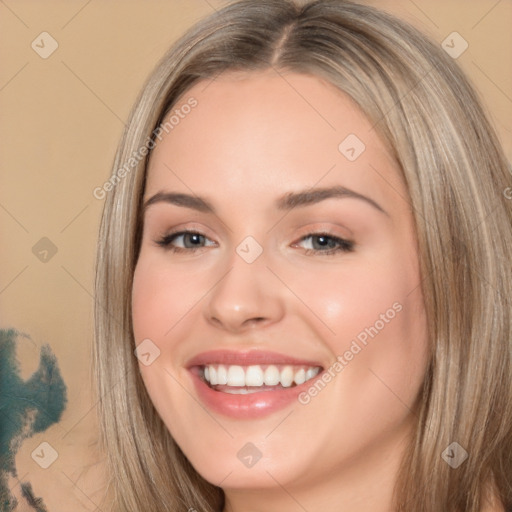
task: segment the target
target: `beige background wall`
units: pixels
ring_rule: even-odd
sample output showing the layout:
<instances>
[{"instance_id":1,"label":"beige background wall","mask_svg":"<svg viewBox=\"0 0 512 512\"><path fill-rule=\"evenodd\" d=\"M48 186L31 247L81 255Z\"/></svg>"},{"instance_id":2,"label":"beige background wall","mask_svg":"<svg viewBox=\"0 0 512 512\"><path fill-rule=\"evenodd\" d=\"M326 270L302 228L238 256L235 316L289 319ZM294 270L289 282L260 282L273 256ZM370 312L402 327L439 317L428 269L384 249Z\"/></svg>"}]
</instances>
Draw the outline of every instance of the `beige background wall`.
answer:
<instances>
[{"instance_id":1,"label":"beige background wall","mask_svg":"<svg viewBox=\"0 0 512 512\"><path fill-rule=\"evenodd\" d=\"M90 369L89 354L92 335L93 265L97 229L103 201L95 199L91 192L108 178L116 146L130 108L148 72L176 37L195 21L225 3L218 0L46 1L7 0L0 2L0 166L0 228L2 244L0 271L0 328L13 327L31 336L32 340L20 339L18 350L23 378L28 378L37 366L40 345L49 342L57 358L68 389L68 405L60 423L24 442L16 457L19 479L32 482L36 496L42 496L49 511L96 511L102 482L100 456L95 451L95 401L88 386ZM371 4L388 9L428 32L440 44L452 31L458 31L470 46L457 60L469 74L486 103L502 139L508 156L512 161L512 0L371 0ZM29 455L43 442L51 443L59 457L47 470L39 467ZM47 262L40 261L31 249L43 237L49 238L58 250ZM45 51L38 35L46 31L58 42L58 49L45 60L31 48L34 39L40 52ZM15 494L19 493L19 483L14 478L9 482ZM51 48L49 36L44 36L44 48Z\"/></svg>"}]
</instances>

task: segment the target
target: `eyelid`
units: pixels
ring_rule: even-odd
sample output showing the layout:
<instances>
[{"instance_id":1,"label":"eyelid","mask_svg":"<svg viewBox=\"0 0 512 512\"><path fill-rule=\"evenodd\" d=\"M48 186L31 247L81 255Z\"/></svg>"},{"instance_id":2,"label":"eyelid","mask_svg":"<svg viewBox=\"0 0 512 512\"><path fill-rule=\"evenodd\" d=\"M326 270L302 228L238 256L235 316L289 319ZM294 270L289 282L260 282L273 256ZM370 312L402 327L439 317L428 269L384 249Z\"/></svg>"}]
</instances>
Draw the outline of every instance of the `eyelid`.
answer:
<instances>
[{"instance_id":1,"label":"eyelid","mask_svg":"<svg viewBox=\"0 0 512 512\"><path fill-rule=\"evenodd\" d=\"M198 251L212 246L219 246L216 242L200 231L192 228L182 229L177 228L155 240L156 244L166 250L176 254L187 254L191 255L198 254ZM307 256L320 256L324 257L341 255L353 252L356 244L353 240L338 236L328 230L310 230L298 238L297 241L291 244L292 247L296 247L302 242L310 238L329 238L334 241L336 247L323 247L322 249L308 248L303 248L303 254ZM197 235L202 237L206 240L214 243L209 245L193 247L178 247L171 244L176 239L187 235Z\"/></svg>"},{"instance_id":2,"label":"eyelid","mask_svg":"<svg viewBox=\"0 0 512 512\"><path fill-rule=\"evenodd\" d=\"M211 229L203 224L195 222L184 222L176 225L172 227L167 227L161 224L161 229L159 226L155 225L154 229L147 230L150 234L153 230L153 237L159 238L168 237L172 235L178 234L189 233L196 233L206 237L206 238L213 239L210 235L213 231Z\"/></svg>"},{"instance_id":3,"label":"eyelid","mask_svg":"<svg viewBox=\"0 0 512 512\"><path fill-rule=\"evenodd\" d=\"M327 223L323 222L318 222L316 223L311 223L306 226L301 227L299 230L298 240L310 235L319 235L323 234L335 238L339 238L348 241L353 241L355 237L353 231L341 224L331 222Z\"/></svg>"},{"instance_id":4,"label":"eyelid","mask_svg":"<svg viewBox=\"0 0 512 512\"><path fill-rule=\"evenodd\" d=\"M309 238L320 237L326 237L334 240L337 245L337 247L324 250L312 249L304 249L305 254L308 255L312 254L325 256L343 253L353 252L356 246L355 242L351 239L339 236L328 231L314 231L302 236L297 240L299 241L293 243L292 246L297 246L301 242Z\"/></svg>"},{"instance_id":5,"label":"eyelid","mask_svg":"<svg viewBox=\"0 0 512 512\"><path fill-rule=\"evenodd\" d=\"M171 249L171 241L173 241L177 238L188 235L198 235L204 237L208 241L213 243L213 245L219 245L214 241L210 237L199 230L193 229L177 229L169 232L159 237L155 240L156 244L164 248ZM190 248L172 247L172 250L175 250L177 252L183 251L184 252L191 252L195 250L202 249L206 247L212 247L208 245L204 247L198 247L194 249Z\"/></svg>"}]
</instances>

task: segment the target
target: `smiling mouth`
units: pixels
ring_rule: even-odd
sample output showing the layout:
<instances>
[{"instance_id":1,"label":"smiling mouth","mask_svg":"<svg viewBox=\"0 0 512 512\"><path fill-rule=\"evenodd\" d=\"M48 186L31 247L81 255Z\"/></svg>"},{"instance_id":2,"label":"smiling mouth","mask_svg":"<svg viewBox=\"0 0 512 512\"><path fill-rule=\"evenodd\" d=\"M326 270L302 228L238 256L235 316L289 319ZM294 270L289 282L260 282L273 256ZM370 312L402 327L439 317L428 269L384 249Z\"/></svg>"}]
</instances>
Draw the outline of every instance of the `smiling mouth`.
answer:
<instances>
[{"instance_id":1,"label":"smiling mouth","mask_svg":"<svg viewBox=\"0 0 512 512\"><path fill-rule=\"evenodd\" d=\"M245 394L281 390L298 386L317 376L322 369L320 366L289 365L252 365L248 366L213 364L198 367L199 377L212 389L216 391L231 394Z\"/></svg>"}]
</instances>

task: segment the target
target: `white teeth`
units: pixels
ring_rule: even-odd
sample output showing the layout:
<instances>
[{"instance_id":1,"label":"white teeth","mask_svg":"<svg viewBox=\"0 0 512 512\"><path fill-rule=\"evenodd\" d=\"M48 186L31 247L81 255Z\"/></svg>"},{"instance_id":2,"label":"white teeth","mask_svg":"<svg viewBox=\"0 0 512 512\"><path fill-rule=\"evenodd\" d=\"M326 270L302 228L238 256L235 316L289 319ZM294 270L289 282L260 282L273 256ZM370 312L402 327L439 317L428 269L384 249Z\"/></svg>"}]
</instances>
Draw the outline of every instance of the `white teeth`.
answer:
<instances>
[{"instance_id":1,"label":"white teeth","mask_svg":"<svg viewBox=\"0 0 512 512\"><path fill-rule=\"evenodd\" d=\"M299 385L316 376L320 371L321 367L304 367L287 365L280 368L276 365L271 365L264 367L257 365L253 365L245 367L237 365L214 365L205 366L203 372L204 379L212 386L220 385L241 388L249 387L254 388L265 386L275 386L280 385L286 388L290 387L294 384ZM238 390L232 389L225 392L245 394L254 390Z\"/></svg>"},{"instance_id":2,"label":"white teeth","mask_svg":"<svg viewBox=\"0 0 512 512\"><path fill-rule=\"evenodd\" d=\"M243 387L239 388L237 388L227 389L226 392L230 394L249 394L249 390Z\"/></svg>"},{"instance_id":3,"label":"white teeth","mask_svg":"<svg viewBox=\"0 0 512 512\"><path fill-rule=\"evenodd\" d=\"M300 369L299 371L295 373L294 380L294 381L298 386L306 381L306 372L304 369Z\"/></svg>"},{"instance_id":4,"label":"white teeth","mask_svg":"<svg viewBox=\"0 0 512 512\"><path fill-rule=\"evenodd\" d=\"M245 386L245 373L244 369L240 366L233 365L228 367L227 376L227 386Z\"/></svg>"},{"instance_id":5,"label":"white teeth","mask_svg":"<svg viewBox=\"0 0 512 512\"><path fill-rule=\"evenodd\" d=\"M214 366L210 366L209 369L209 381L211 385L216 385L218 384L217 377L217 371L215 367Z\"/></svg>"},{"instance_id":6,"label":"white teeth","mask_svg":"<svg viewBox=\"0 0 512 512\"><path fill-rule=\"evenodd\" d=\"M316 376L319 372L319 368L317 367L313 368L309 368L306 372L306 380L308 380Z\"/></svg>"},{"instance_id":7,"label":"white teeth","mask_svg":"<svg viewBox=\"0 0 512 512\"><path fill-rule=\"evenodd\" d=\"M293 382L294 376L294 374L293 369L289 366L285 366L281 372L280 378L281 384L284 387L290 387Z\"/></svg>"},{"instance_id":8,"label":"white teeth","mask_svg":"<svg viewBox=\"0 0 512 512\"><path fill-rule=\"evenodd\" d=\"M262 386L264 382L263 372L260 366L253 365L248 367L245 373L245 386Z\"/></svg>"},{"instance_id":9,"label":"white teeth","mask_svg":"<svg viewBox=\"0 0 512 512\"><path fill-rule=\"evenodd\" d=\"M228 381L227 376L227 371L225 366L221 365L220 365L217 370L217 383L220 385L226 385Z\"/></svg>"},{"instance_id":10,"label":"white teeth","mask_svg":"<svg viewBox=\"0 0 512 512\"><path fill-rule=\"evenodd\" d=\"M245 387L241 387L237 388L238 387L234 387L232 388L224 388L223 392L231 394L249 394L254 393L260 391L257 389L249 389Z\"/></svg>"},{"instance_id":11,"label":"white teeth","mask_svg":"<svg viewBox=\"0 0 512 512\"><path fill-rule=\"evenodd\" d=\"M264 374L264 384L266 385L273 386L278 384L280 380L280 373L277 367L273 365L267 367Z\"/></svg>"}]
</instances>

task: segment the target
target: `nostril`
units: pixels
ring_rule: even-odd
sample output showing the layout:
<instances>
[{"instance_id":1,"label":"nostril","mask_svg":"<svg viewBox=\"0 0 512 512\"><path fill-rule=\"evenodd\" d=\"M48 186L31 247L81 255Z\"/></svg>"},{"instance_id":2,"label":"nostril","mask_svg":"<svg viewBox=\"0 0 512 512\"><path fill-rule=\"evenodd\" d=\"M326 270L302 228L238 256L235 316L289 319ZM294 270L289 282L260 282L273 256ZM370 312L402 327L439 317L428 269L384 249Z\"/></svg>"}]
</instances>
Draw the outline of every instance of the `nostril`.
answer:
<instances>
[{"instance_id":1,"label":"nostril","mask_svg":"<svg viewBox=\"0 0 512 512\"><path fill-rule=\"evenodd\" d=\"M244 323L244 324L261 323L265 321L267 319L264 317L254 317L256 318L251 318L246 320Z\"/></svg>"}]
</instances>

